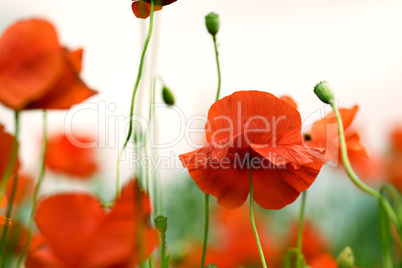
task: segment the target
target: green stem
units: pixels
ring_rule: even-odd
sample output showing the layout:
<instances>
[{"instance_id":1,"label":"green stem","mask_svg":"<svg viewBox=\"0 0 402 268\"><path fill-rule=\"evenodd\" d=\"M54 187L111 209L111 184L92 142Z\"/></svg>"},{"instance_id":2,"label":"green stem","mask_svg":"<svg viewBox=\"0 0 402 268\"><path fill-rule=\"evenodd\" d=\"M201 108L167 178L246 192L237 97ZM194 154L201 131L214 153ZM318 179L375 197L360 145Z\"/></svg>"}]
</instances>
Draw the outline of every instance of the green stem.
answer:
<instances>
[{"instance_id":1,"label":"green stem","mask_svg":"<svg viewBox=\"0 0 402 268\"><path fill-rule=\"evenodd\" d=\"M392 268L393 266L391 254L390 249L390 236L389 219L383 206L380 203L379 208L379 222L381 242L382 246L383 260L383 267L386 268Z\"/></svg>"},{"instance_id":2,"label":"green stem","mask_svg":"<svg viewBox=\"0 0 402 268\"><path fill-rule=\"evenodd\" d=\"M221 80L221 76L219 60L219 56L217 46L216 37L217 36L213 35L213 39L215 51L217 67L218 75L218 86L216 98L216 102L219 98L220 94Z\"/></svg>"},{"instance_id":3,"label":"green stem","mask_svg":"<svg viewBox=\"0 0 402 268\"><path fill-rule=\"evenodd\" d=\"M303 228L304 217L306 201L307 194L307 190L302 192L302 196L300 212L299 219L298 231L297 244L297 256L296 267L299 268L300 268L303 260L302 246Z\"/></svg>"},{"instance_id":4,"label":"green stem","mask_svg":"<svg viewBox=\"0 0 402 268\"><path fill-rule=\"evenodd\" d=\"M354 183L358 187L365 192L377 199L384 208L390 219L395 225L399 235L401 241L402 243L402 229L398 219L393 209L387 199L386 199L378 192L361 181L354 171L351 165L348 157L343 126L342 120L338 109L335 103L332 101L330 104L334 112L337 119L341 152L343 164L347 173Z\"/></svg>"},{"instance_id":5,"label":"green stem","mask_svg":"<svg viewBox=\"0 0 402 268\"><path fill-rule=\"evenodd\" d=\"M32 205L28 230L28 234L27 241L21 254L18 260L17 267L20 267L24 259L27 252L32 239L32 237L34 226L34 221L35 207L40 190L42 184L44 179L45 173L45 160L47 148L47 140L48 136L47 125L47 112L45 109L43 112L43 136L41 156L41 162L39 179L35 188L33 196Z\"/></svg>"},{"instance_id":6,"label":"green stem","mask_svg":"<svg viewBox=\"0 0 402 268\"><path fill-rule=\"evenodd\" d=\"M8 165L8 166L12 165L11 170L12 171L16 162L16 160L18 152L17 145L19 140L20 124L20 116L19 112L15 112L15 128L14 141L12 157L13 159L15 153L15 160L11 159L14 163ZM18 173L16 173L14 177L14 180L12 188L11 195L8 201L7 211L6 213L6 217L10 219L17 187L18 181ZM6 225L3 230L3 234L0 246L0 257L4 255L4 258L2 258L2 267L4 267L4 261L5 257L4 252L3 252L9 227Z\"/></svg>"},{"instance_id":7,"label":"green stem","mask_svg":"<svg viewBox=\"0 0 402 268\"><path fill-rule=\"evenodd\" d=\"M207 244L208 237L209 213L209 195L205 193L205 218L204 237L203 248L201 266L203 268L205 263L205 259ZM219 57L217 46L216 37L217 36L213 35L213 39L215 51L217 67L218 75L218 85L216 97L215 101L219 100L221 84L221 74L219 61Z\"/></svg>"},{"instance_id":8,"label":"green stem","mask_svg":"<svg viewBox=\"0 0 402 268\"><path fill-rule=\"evenodd\" d=\"M250 190L250 217L252 226L254 233L254 234L258 248L262 264L263 268L267 268L267 266L262 248L258 234L254 218L254 206L253 191L253 187L252 172L250 168L249 170Z\"/></svg>"},{"instance_id":9,"label":"green stem","mask_svg":"<svg viewBox=\"0 0 402 268\"><path fill-rule=\"evenodd\" d=\"M161 263L162 263L161 268L166 268L168 267L166 259L166 252L165 254L166 248L166 234L165 232L161 232Z\"/></svg>"},{"instance_id":10,"label":"green stem","mask_svg":"<svg viewBox=\"0 0 402 268\"><path fill-rule=\"evenodd\" d=\"M129 130L124 144L120 151L119 156L117 160L117 166L116 187L116 196L120 198L120 160L124 152L131 137L133 129L133 120L134 110L135 98L138 88L139 84L142 74L145 56L152 34L153 27L154 11L154 0L150 1L151 6L150 13L149 30L145 41L144 46L141 57L140 62L139 68L136 81L133 89L131 101L130 113Z\"/></svg>"},{"instance_id":11,"label":"green stem","mask_svg":"<svg viewBox=\"0 0 402 268\"><path fill-rule=\"evenodd\" d=\"M209 227L209 195L207 194L205 194L205 217L204 232L204 236L203 247L201 263L201 268L204 268L205 266L205 259L207 246Z\"/></svg>"}]
</instances>

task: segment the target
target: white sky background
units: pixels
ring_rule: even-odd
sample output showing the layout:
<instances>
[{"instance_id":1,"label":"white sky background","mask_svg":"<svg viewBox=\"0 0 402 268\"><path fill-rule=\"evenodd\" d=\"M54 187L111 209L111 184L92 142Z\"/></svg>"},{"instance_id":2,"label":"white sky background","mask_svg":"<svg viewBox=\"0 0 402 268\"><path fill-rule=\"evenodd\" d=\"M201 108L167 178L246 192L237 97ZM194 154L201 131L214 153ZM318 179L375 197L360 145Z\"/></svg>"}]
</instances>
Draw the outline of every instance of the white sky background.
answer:
<instances>
[{"instance_id":1,"label":"white sky background","mask_svg":"<svg viewBox=\"0 0 402 268\"><path fill-rule=\"evenodd\" d=\"M153 42L148 54L153 53L153 65L149 56L142 91L149 92L150 66L155 66L154 73L161 75L176 95L177 107L189 118L195 115L205 115L215 98L217 83L216 67L212 39L205 29L204 16L213 10L221 16L221 27L217 37L219 46L222 75L222 97L243 89L256 89L270 92L278 96L284 94L291 95L297 102L303 119L324 106L312 92L315 84L322 80L330 81L335 90L340 106L349 107L356 103L360 105L356 126L363 130L363 140L378 150L385 146L389 131L398 122L402 124L401 90L402 86L402 2L398 0L359 1L341 0L332 1L312 0L299 1L237 0L180 0L157 12ZM142 45L148 22L135 18L131 10L131 1L79 0L0 0L0 32L20 18L39 17L47 19L55 24L62 44L72 49L81 47L85 50L82 76L89 86L99 91L99 95L89 101L116 105L116 110L105 112L110 126L99 125L98 111L87 110L74 118L72 130L76 133L99 133L107 148L101 153L106 176L114 176L118 147L114 133L118 133L120 144L125 136L125 125L120 125L115 132L113 120L119 116L128 116L132 88L136 77ZM29 168L37 166L37 150L41 134L40 113L30 112L23 115L22 130L23 160ZM159 141L173 141L179 132L180 119L172 109L158 113ZM57 132L64 127L65 112L50 112L49 126L50 132ZM162 151L162 155L169 155L170 150L178 154L193 150L183 138L178 144ZM0 120L12 132L12 115L6 108L0 108ZM128 165L123 165L123 177L129 174ZM148 104L148 97L141 105L145 110ZM203 123L198 121L198 127L203 127Z\"/></svg>"}]
</instances>

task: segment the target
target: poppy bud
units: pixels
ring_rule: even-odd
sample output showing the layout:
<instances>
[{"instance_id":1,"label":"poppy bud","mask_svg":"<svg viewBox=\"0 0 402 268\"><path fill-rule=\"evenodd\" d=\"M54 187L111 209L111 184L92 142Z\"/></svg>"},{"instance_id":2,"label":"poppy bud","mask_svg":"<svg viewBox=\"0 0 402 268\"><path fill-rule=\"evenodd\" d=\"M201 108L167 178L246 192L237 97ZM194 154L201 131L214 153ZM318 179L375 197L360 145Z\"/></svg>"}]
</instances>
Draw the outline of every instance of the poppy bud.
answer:
<instances>
[{"instance_id":1,"label":"poppy bud","mask_svg":"<svg viewBox=\"0 0 402 268\"><path fill-rule=\"evenodd\" d=\"M220 24L219 17L219 15L211 12L205 17L205 21L207 29L210 34L214 36L218 33Z\"/></svg>"},{"instance_id":2,"label":"poppy bud","mask_svg":"<svg viewBox=\"0 0 402 268\"><path fill-rule=\"evenodd\" d=\"M210 264L205 267L208 268L217 268L219 267L214 264L215 263L210 263Z\"/></svg>"},{"instance_id":3,"label":"poppy bud","mask_svg":"<svg viewBox=\"0 0 402 268\"><path fill-rule=\"evenodd\" d=\"M329 104L335 99L333 91L329 83L325 81L322 81L316 85L314 89L314 92L322 102Z\"/></svg>"},{"instance_id":4,"label":"poppy bud","mask_svg":"<svg viewBox=\"0 0 402 268\"><path fill-rule=\"evenodd\" d=\"M160 233L165 233L167 230L167 217L165 217L161 215L158 216L154 219L155 225L157 229Z\"/></svg>"},{"instance_id":5,"label":"poppy bud","mask_svg":"<svg viewBox=\"0 0 402 268\"><path fill-rule=\"evenodd\" d=\"M175 99L173 94L171 90L165 86L163 86L162 91L162 95L163 101L164 101L166 105L171 106L175 104Z\"/></svg>"},{"instance_id":6,"label":"poppy bud","mask_svg":"<svg viewBox=\"0 0 402 268\"><path fill-rule=\"evenodd\" d=\"M338 268L353 268L354 266L354 261L355 263L353 252L352 250L348 245L338 256L337 260Z\"/></svg>"}]
</instances>

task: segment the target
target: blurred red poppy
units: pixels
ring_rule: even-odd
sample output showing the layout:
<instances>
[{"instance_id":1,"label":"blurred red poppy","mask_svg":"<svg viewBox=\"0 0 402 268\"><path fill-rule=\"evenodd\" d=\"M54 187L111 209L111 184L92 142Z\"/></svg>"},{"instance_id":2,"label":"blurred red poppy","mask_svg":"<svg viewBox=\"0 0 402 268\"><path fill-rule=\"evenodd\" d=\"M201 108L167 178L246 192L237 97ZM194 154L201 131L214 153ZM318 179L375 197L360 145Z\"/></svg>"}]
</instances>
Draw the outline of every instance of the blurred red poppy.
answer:
<instances>
[{"instance_id":1,"label":"blurred red poppy","mask_svg":"<svg viewBox=\"0 0 402 268\"><path fill-rule=\"evenodd\" d=\"M139 1L134 1L132 4L132 10L134 14L137 18L145 19L149 17L151 8L150 4L144 1L138 0ZM154 7L154 11L158 11L161 10L163 5L156 5L155 3ZM177 0L172 1L173 2Z\"/></svg>"},{"instance_id":2,"label":"blurred red poppy","mask_svg":"<svg viewBox=\"0 0 402 268\"><path fill-rule=\"evenodd\" d=\"M182 163L188 169L191 176L201 190L218 198L218 203L226 208L237 208L245 202L249 193L249 169L252 170L255 201L262 207L268 209L279 209L291 203L305 190L313 183L323 163L316 156L321 150L303 147L301 135L301 120L299 112L292 106L269 93L257 91L239 91L214 103L209 110L208 121L205 127L207 144L203 147L192 152L179 156Z\"/></svg>"},{"instance_id":3,"label":"blurred red poppy","mask_svg":"<svg viewBox=\"0 0 402 268\"><path fill-rule=\"evenodd\" d=\"M0 179L4 176L8 165L11 159L12 152L13 150L14 136L13 136L5 131L4 126L0 124L0 149L1 147L0 156ZM14 168L11 173L10 176L15 173L18 169L19 164L18 163L18 159L16 164ZM5 178L3 179L7 179L9 178Z\"/></svg>"},{"instance_id":4,"label":"blurred red poppy","mask_svg":"<svg viewBox=\"0 0 402 268\"><path fill-rule=\"evenodd\" d=\"M0 216L0 225L2 225L11 226L12 224L11 219L4 216ZM0 209L4 208L6 206L7 202L7 200L5 196L0 192Z\"/></svg>"},{"instance_id":5,"label":"blurred red poppy","mask_svg":"<svg viewBox=\"0 0 402 268\"><path fill-rule=\"evenodd\" d=\"M390 149L384 157L385 161L385 165L387 176L390 182L402 193L402 127L400 126L393 130L390 136L391 140Z\"/></svg>"},{"instance_id":6,"label":"blurred red poppy","mask_svg":"<svg viewBox=\"0 0 402 268\"><path fill-rule=\"evenodd\" d=\"M302 251L307 263L310 263L313 259L322 254L327 252L327 243L322 235L319 231L318 228L308 221L304 221L303 229L302 236L303 234L302 247ZM298 223L296 222L291 226L289 235L285 249L287 251L288 248L297 246L298 228Z\"/></svg>"},{"instance_id":7,"label":"blurred red poppy","mask_svg":"<svg viewBox=\"0 0 402 268\"><path fill-rule=\"evenodd\" d=\"M16 111L27 109L68 109L73 105L83 101L97 92L88 88L79 76L81 69L82 50L70 51L62 47L59 43L55 28L49 22L39 19L31 19L19 21L5 30L0 39L0 102L12 109Z\"/></svg>"},{"instance_id":8,"label":"blurred red poppy","mask_svg":"<svg viewBox=\"0 0 402 268\"><path fill-rule=\"evenodd\" d=\"M53 171L63 173L70 176L83 179L88 178L98 170L98 166L96 161L94 148L83 148L71 143L67 136L64 133L48 138L48 144L45 161L47 167ZM78 136L73 139L85 144L92 142L91 138Z\"/></svg>"},{"instance_id":9,"label":"blurred red poppy","mask_svg":"<svg viewBox=\"0 0 402 268\"><path fill-rule=\"evenodd\" d=\"M361 143L359 134L350 127L355 117L359 107L356 105L351 109L343 108L339 109L343 124L348 156L351 163L357 174L363 178L377 178L381 176L381 168L378 159L374 157L369 158L365 147ZM305 137L305 144L308 146L326 148L326 152L323 160L326 162L335 159L342 165L341 151L340 150L338 128L337 121L333 112L330 112L325 118L314 123L311 129Z\"/></svg>"},{"instance_id":10,"label":"blurred red poppy","mask_svg":"<svg viewBox=\"0 0 402 268\"><path fill-rule=\"evenodd\" d=\"M212 241L208 247L206 258L206 264L213 263L220 268L249 267L259 267L261 262L252 227L249 220L249 212L247 206L243 206L237 209L228 210L221 207L213 211L216 222L211 224L210 241ZM276 244L271 235L263 231L260 235L261 244L266 258L269 262L269 267L280 267L281 256ZM200 245L194 248L182 258L176 266L186 268L199 267L199 263L201 258L202 247ZM256 217L256 222L257 226L263 224L263 220L257 212Z\"/></svg>"},{"instance_id":11,"label":"blurred red poppy","mask_svg":"<svg viewBox=\"0 0 402 268\"><path fill-rule=\"evenodd\" d=\"M26 267L84 267L88 268L95 267L134 267L149 256L158 244L158 232L149 226L148 220L150 213L150 205L148 197L140 189L136 182L130 182L122 191L121 197L117 200L110 212L106 212L99 201L91 195L82 193L60 194L52 196L39 203L35 217L35 221L42 235L34 237L26 259Z\"/></svg>"}]
</instances>

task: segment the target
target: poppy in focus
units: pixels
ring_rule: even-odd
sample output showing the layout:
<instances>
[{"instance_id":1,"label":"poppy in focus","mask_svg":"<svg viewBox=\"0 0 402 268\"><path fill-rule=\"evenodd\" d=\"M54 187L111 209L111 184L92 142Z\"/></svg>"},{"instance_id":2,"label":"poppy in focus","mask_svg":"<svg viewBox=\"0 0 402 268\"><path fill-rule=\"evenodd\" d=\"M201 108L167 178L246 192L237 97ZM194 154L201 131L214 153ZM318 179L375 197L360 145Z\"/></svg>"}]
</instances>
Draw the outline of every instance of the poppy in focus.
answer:
<instances>
[{"instance_id":1,"label":"poppy in focus","mask_svg":"<svg viewBox=\"0 0 402 268\"><path fill-rule=\"evenodd\" d=\"M65 134L59 134L48 139L47 151L45 161L47 167L54 172L59 172L77 178L87 178L94 174L99 169L96 161L94 148L84 148L72 143ZM75 141L85 144L92 142L90 138L86 137L74 137Z\"/></svg>"},{"instance_id":2,"label":"poppy in focus","mask_svg":"<svg viewBox=\"0 0 402 268\"><path fill-rule=\"evenodd\" d=\"M0 225L11 226L12 224L11 219L4 216L0 216ZM5 196L0 192L0 209L4 208L6 206L7 202L7 200Z\"/></svg>"},{"instance_id":3,"label":"poppy in focus","mask_svg":"<svg viewBox=\"0 0 402 268\"><path fill-rule=\"evenodd\" d=\"M38 19L30 19L17 22L5 30L0 39L0 102L6 106L16 111L31 109L68 109L73 105L83 101L96 93L85 85L79 76L81 69L82 50L69 51L60 45L55 28L49 22Z\"/></svg>"},{"instance_id":4,"label":"poppy in focus","mask_svg":"<svg viewBox=\"0 0 402 268\"><path fill-rule=\"evenodd\" d=\"M158 232L150 227L148 220L150 213L150 205L149 200L145 193L141 191L137 183L132 181L125 186L120 197L112 208L110 212L106 212L99 201L91 195L82 193L59 194L50 197L39 203L35 217L35 221L41 234L40 236L35 236L29 249L26 261L26 267L134 267L149 256L158 244Z\"/></svg>"},{"instance_id":5,"label":"poppy in focus","mask_svg":"<svg viewBox=\"0 0 402 268\"><path fill-rule=\"evenodd\" d=\"M151 4L150 6L151 1L149 0L137 0L132 3L132 10L134 14L137 18L145 19L149 17L150 16ZM154 3L154 11L158 11L162 9L163 6L168 5L178 0L155 0Z\"/></svg>"},{"instance_id":6,"label":"poppy in focus","mask_svg":"<svg viewBox=\"0 0 402 268\"><path fill-rule=\"evenodd\" d=\"M307 148L302 146L300 113L292 106L269 93L257 91L240 91L215 102L210 109L208 115L208 120L205 126L207 145L190 153L179 155L181 162L189 171L190 175L204 193L213 195L218 198L218 203L226 208L236 208L242 205L246 200L250 190L249 179L249 169L251 170L254 187L254 199L262 207L268 209L279 209L291 203L305 190L312 184L319 172L323 163L317 158L323 151L319 149Z\"/></svg>"}]
</instances>

